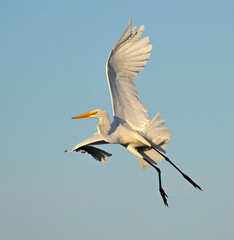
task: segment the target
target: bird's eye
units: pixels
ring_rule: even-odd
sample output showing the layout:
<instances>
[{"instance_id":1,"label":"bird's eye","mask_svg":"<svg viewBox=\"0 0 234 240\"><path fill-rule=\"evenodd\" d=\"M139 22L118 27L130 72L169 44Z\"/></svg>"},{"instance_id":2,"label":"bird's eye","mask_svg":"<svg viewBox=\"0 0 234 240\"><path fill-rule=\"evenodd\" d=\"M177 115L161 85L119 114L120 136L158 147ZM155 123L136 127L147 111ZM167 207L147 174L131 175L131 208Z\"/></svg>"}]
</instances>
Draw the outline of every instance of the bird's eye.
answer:
<instances>
[{"instance_id":1,"label":"bird's eye","mask_svg":"<svg viewBox=\"0 0 234 240\"><path fill-rule=\"evenodd\" d=\"M92 114L93 115L97 115L98 112L97 111L93 111Z\"/></svg>"}]
</instances>

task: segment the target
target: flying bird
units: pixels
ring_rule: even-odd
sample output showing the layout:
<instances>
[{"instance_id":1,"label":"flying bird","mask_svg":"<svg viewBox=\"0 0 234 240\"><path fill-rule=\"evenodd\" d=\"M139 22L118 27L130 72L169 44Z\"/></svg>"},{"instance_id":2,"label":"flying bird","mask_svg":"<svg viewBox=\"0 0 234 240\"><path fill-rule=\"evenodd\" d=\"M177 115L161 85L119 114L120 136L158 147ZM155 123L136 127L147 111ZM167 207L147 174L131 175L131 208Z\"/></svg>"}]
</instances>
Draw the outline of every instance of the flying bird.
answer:
<instances>
[{"instance_id":1,"label":"flying bird","mask_svg":"<svg viewBox=\"0 0 234 240\"><path fill-rule=\"evenodd\" d=\"M104 162L111 154L99 148L94 145L111 144L120 144L133 154L138 157L141 168L152 167L157 171L159 182L159 190L165 205L168 206L167 195L163 189L161 178L161 172L157 165L163 158L179 171L185 179L189 181L194 187L202 190L199 186L170 161L166 154L167 143L171 141L168 127L162 127L166 120L159 120L160 113L157 113L155 117L151 120L149 119L146 108L140 100L136 87L133 80L144 68L151 54L152 46L149 42L149 36L141 38L146 27L142 26L138 29L135 27L132 28L131 18L126 30L117 42L111 51L106 64L106 72L110 93L113 111L113 122L111 123L108 113L104 110L98 109L74 117L71 119L90 118L96 118L100 121L97 126L97 132L91 137L76 145L73 149L64 151L75 152L81 151L82 153L86 152L92 155L97 161Z\"/></svg>"}]
</instances>

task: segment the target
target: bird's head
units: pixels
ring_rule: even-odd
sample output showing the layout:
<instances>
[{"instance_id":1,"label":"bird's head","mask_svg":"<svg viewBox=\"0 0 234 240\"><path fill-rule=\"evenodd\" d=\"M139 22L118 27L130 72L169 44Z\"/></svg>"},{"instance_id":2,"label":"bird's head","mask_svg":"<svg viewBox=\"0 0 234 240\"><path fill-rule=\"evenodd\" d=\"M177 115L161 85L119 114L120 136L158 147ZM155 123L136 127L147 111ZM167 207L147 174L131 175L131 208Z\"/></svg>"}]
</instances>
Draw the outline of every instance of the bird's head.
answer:
<instances>
[{"instance_id":1,"label":"bird's head","mask_svg":"<svg viewBox=\"0 0 234 240\"><path fill-rule=\"evenodd\" d=\"M73 119L88 118L95 118L100 119L106 117L104 116L108 116L108 113L105 111L100 109L96 109L96 110L91 111L87 113L83 114L73 117L71 118Z\"/></svg>"}]
</instances>

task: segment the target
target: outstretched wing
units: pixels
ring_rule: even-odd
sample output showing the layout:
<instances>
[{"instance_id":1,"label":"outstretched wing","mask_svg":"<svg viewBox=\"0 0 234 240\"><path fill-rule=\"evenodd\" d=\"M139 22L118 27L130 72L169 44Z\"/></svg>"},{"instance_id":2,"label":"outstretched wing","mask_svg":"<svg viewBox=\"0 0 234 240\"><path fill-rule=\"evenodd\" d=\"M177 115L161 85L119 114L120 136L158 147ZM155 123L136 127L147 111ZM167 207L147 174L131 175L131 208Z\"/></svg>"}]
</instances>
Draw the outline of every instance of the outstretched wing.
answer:
<instances>
[{"instance_id":1,"label":"outstretched wing","mask_svg":"<svg viewBox=\"0 0 234 240\"><path fill-rule=\"evenodd\" d=\"M108 59L106 66L106 70L112 103L113 111L114 116L117 117L126 122L135 130L142 130L149 121L146 109L143 104L139 99L139 95L137 91L136 86L133 81L133 78L137 76L139 72L143 70L150 56L152 48L152 44L148 44L149 38L147 37L140 39L144 31L144 26L141 26L137 31L137 27L131 28L132 24L131 18L127 28L121 37L117 42L111 52Z\"/></svg>"},{"instance_id":2,"label":"outstretched wing","mask_svg":"<svg viewBox=\"0 0 234 240\"><path fill-rule=\"evenodd\" d=\"M87 152L87 153L92 155L92 157L98 161L103 162L109 158L106 157L110 157L113 155L101 149L88 145L87 145L85 146L84 146L76 150L77 152L80 151L83 153Z\"/></svg>"},{"instance_id":3,"label":"outstretched wing","mask_svg":"<svg viewBox=\"0 0 234 240\"><path fill-rule=\"evenodd\" d=\"M111 156L113 155L101 149L92 146L95 145L107 144L109 143L105 141L99 133L95 133L94 135L78 144L72 149L70 150L65 150L65 152L71 152L69 153L76 151L76 152L80 151L83 153L87 152L88 153L92 155L95 159L101 162L103 162L108 159L106 158Z\"/></svg>"}]
</instances>

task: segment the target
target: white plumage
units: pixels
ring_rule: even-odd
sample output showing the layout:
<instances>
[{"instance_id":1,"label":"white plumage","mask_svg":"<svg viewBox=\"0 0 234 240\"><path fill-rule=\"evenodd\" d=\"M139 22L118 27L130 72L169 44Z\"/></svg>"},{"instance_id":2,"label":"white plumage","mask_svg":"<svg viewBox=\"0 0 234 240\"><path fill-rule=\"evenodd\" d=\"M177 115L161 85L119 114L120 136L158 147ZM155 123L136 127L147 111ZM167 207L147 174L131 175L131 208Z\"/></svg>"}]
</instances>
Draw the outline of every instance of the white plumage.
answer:
<instances>
[{"instance_id":1,"label":"white plumage","mask_svg":"<svg viewBox=\"0 0 234 240\"><path fill-rule=\"evenodd\" d=\"M98 132L91 137L75 146L70 152L77 151L88 152L96 159L103 162L112 155L92 145L109 144L121 144L128 150L139 158L140 165L142 169L153 166L159 172L159 189L165 204L167 205L167 196L162 188L160 170L155 166L163 157L169 162L191 183L196 187L199 188L190 178L179 170L165 155L168 141L170 143L170 135L167 127L160 127L166 120L158 120L160 113L157 113L155 117L150 121L145 107L139 99L139 95L137 91L136 86L133 80L144 68L151 54L152 46L149 42L149 37L141 38L146 27L142 26L137 30L137 27L132 28L131 18L127 28L115 45L109 55L106 66L106 70L113 110L113 122L111 123L107 112L103 110L99 109L74 117L73 119L89 117L99 119L99 123L97 126Z\"/></svg>"},{"instance_id":2,"label":"white plumage","mask_svg":"<svg viewBox=\"0 0 234 240\"><path fill-rule=\"evenodd\" d=\"M166 121L164 120L158 121L159 113L150 121L145 107L139 99L139 95L137 91L136 86L133 81L133 78L137 76L139 72L143 70L151 54L152 46L149 42L149 37L147 37L140 39L146 27L142 26L138 29L135 27L131 30L132 22L130 19L127 29L115 45L110 54L106 66L106 70L108 82L110 90L113 109L114 120L112 124L110 124L108 114L105 114L107 123L105 126L99 124L101 129L95 135L73 148L70 152L75 151L83 146L97 143L98 141L103 140L107 143L118 143L124 145L131 144L132 139L132 133L137 134L149 142L147 145L153 144L159 150L164 153L168 143L170 140L170 135L167 127L161 128L159 127ZM145 154L146 159L153 163L157 163L164 157L153 150L151 154L149 148L141 148L140 152ZM139 156L141 167L151 166L140 157ZM144 147L145 143L139 142L138 139L135 147ZM110 128L108 134L102 133L108 125ZM103 161L102 157L99 161ZM103 109L101 112L104 113Z\"/></svg>"}]
</instances>

